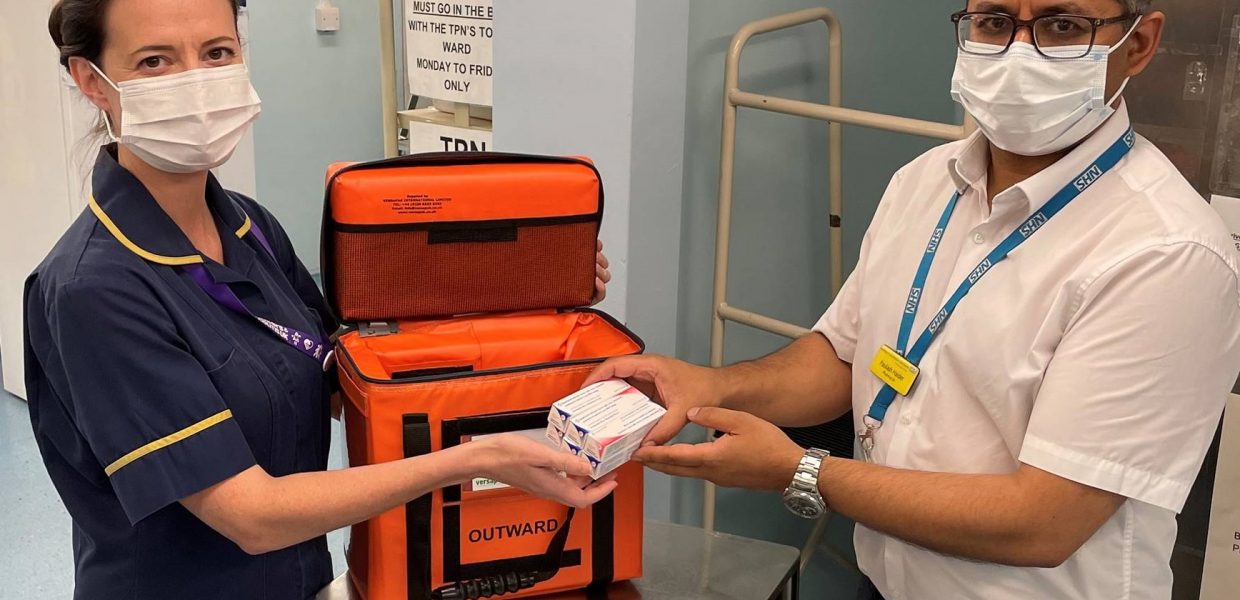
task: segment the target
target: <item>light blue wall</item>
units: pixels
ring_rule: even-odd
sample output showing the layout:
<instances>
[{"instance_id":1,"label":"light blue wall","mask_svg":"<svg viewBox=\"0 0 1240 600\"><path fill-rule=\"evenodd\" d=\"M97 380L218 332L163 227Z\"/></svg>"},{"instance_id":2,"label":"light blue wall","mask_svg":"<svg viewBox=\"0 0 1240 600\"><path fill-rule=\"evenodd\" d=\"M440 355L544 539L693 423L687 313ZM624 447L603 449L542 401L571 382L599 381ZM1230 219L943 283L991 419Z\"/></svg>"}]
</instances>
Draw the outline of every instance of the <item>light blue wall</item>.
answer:
<instances>
[{"instance_id":1,"label":"light blue wall","mask_svg":"<svg viewBox=\"0 0 1240 600\"><path fill-rule=\"evenodd\" d=\"M342 19L340 32L322 35L314 30L314 0L250 0L250 49L252 80L263 101L263 113L255 127L256 167L259 202L273 212L289 232L298 253L312 273L319 272L319 236L325 169L331 162L377 159L383 155L378 28L378 2L338 0Z\"/></svg>"},{"instance_id":2,"label":"light blue wall","mask_svg":"<svg viewBox=\"0 0 1240 600\"><path fill-rule=\"evenodd\" d=\"M960 115L948 93L955 52L948 15L963 4L958 0L870 1L744 0L693 0L690 29L678 348L680 357L704 365L709 359L714 249L718 194L724 60L731 36L747 21L826 4L844 25L844 103L851 108L957 123ZM812 325L830 303L827 201L828 187L827 125L753 110L740 112L729 303L806 326ZM741 87L746 90L819 102L828 98L826 29L819 25L755 38L743 57ZM845 265L848 272L855 264L861 240L889 178L898 168L933 145L932 141L845 127ZM720 530L801 546L812 526L786 512L776 495L720 490L716 523ZM730 324L726 357L729 362L758 357L784 346L786 340ZM807 597L846 596L851 577L820 559L808 573ZM684 523L700 523L701 511L700 485L677 481L673 514ZM848 546L850 525L842 522L831 530L837 544Z\"/></svg>"}]
</instances>

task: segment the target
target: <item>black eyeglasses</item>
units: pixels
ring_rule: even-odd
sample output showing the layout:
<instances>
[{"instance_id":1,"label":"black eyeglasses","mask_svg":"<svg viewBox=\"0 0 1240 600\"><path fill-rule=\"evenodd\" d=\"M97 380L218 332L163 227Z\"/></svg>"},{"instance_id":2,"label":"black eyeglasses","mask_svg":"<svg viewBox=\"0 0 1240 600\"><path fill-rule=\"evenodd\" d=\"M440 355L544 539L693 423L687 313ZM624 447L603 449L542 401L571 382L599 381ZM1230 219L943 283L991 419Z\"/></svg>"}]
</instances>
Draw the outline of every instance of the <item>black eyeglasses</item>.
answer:
<instances>
[{"instance_id":1,"label":"black eyeglasses","mask_svg":"<svg viewBox=\"0 0 1240 600\"><path fill-rule=\"evenodd\" d=\"M1140 15L1127 14L1111 18L1098 18L1073 15L1048 15L1029 20L1018 19L1010 15L999 13L962 11L952 15L952 21L956 25L958 46L962 51L972 54L988 56L1002 55L1010 49L1020 29L1027 28L1031 31L1035 49L1043 56L1053 59L1073 59L1088 56L1094 47L1099 29L1110 25L1132 21Z\"/></svg>"}]
</instances>

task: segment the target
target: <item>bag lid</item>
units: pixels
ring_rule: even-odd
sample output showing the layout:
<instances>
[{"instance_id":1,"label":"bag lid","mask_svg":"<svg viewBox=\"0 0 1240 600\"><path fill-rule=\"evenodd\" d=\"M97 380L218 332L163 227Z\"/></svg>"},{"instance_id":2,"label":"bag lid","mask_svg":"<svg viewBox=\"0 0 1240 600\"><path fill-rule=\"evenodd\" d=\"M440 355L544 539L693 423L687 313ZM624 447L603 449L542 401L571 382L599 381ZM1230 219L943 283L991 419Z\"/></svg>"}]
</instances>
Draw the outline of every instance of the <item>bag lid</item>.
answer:
<instances>
[{"instance_id":1,"label":"bag lid","mask_svg":"<svg viewBox=\"0 0 1240 600\"><path fill-rule=\"evenodd\" d=\"M585 158L492 153L429 153L355 164L337 164L329 168L325 196L322 239L322 271L327 300L344 322L427 318L482 313L588 306L594 294L596 241L603 211L603 188L598 170Z\"/></svg>"}]
</instances>

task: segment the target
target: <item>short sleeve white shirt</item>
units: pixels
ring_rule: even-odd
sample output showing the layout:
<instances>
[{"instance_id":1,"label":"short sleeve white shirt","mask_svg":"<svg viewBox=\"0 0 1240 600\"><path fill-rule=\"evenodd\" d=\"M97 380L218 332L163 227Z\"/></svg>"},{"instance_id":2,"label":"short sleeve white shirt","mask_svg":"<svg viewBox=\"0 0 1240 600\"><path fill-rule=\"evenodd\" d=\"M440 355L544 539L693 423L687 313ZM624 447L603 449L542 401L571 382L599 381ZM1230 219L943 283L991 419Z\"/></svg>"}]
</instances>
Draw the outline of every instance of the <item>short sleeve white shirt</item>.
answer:
<instances>
[{"instance_id":1,"label":"short sleeve white shirt","mask_svg":"<svg viewBox=\"0 0 1240 600\"><path fill-rule=\"evenodd\" d=\"M1023 463L1129 499L1069 561L1055 569L1014 568L944 556L858 525L855 536L859 564L889 600L937 599L1169 599L1173 581L1169 561L1176 535L1176 522L1216 429L1228 393L1240 369L1240 268L1229 234L1211 208L1154 145L1139 137L1133 152L984 277L960 305L921 363L922 373L910 397L897 399L877 435L876 462L898 468L957 473L1012 473ZM867 368L881 345L894 345L910 286L932 231L953 193L962 194L931 271L913 330L914 341L954 290L995 246L1123 135L1131 125L1124 108L1062 161L986 203L988 145L981 135L931 150L895 175L864 241L859 263L840 295L814 329L829 338L842 359L853 364L853 405L857 428L882 384Z\"/></svg>"}]
</instances>

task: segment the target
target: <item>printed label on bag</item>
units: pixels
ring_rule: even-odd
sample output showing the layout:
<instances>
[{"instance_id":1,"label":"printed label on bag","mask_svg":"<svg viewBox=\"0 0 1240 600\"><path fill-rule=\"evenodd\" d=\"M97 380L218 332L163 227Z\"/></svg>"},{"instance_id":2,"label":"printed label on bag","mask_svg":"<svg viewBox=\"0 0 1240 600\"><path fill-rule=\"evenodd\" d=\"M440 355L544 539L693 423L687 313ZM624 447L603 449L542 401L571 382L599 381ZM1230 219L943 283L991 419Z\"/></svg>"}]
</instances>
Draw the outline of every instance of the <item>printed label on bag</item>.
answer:
<instances>
[{"instance_id":1,"label":"printed label on bag","mask_svg":"<svg viewBox=\"0 0 1240 600\"><path fill-rule=\"evenodd\" d=\"M505 489L509 487L508 485L492 479L484 478L476 478L471 480L468 491L485 491L501 489Z\"/></svg>"},{"instance_id":2,"label":"printed label on bag","mask_svg":"<svg viewBox=\"0 0 1240 600\"><path fill-rule=\"evenodd\" d=\"M450 197L434 197L423 195L410 195L403 198L387 198L382 201L393 213L403 215L433 215L441 212L454 200Z\"/></svg>"}]
</instances>

